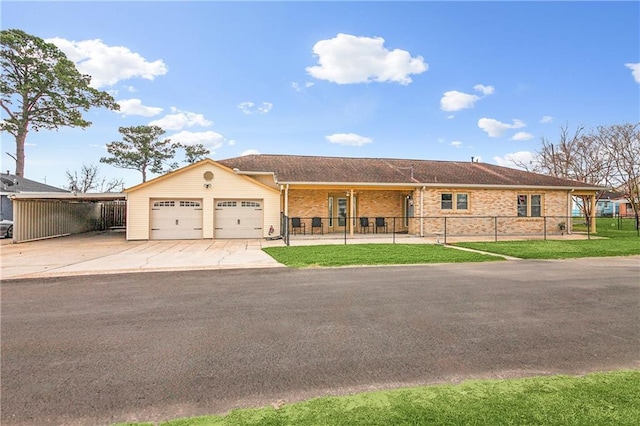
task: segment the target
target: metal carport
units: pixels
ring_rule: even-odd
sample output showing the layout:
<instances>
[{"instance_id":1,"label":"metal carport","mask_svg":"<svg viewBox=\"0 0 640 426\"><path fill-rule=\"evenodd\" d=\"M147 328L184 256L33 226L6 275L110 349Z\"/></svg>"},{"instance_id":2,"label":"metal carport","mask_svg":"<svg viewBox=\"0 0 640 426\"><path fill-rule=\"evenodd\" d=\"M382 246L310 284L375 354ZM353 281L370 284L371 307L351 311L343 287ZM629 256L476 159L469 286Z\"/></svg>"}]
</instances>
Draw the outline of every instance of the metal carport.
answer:
<instances>
[{"instance_id":1,"label":"metal carport","mask_svg":"<svg viewBox=\"0 0 640 426\"><path fill-rule=\"evenodd\" d=\"M43 192L41 193L19 193L9 196L13 203L13 242L16 243L81 233L98 230L102 221L102 207L106 203L126 200L126 195L122 193L63 193Z\"/></svg>"}]
</instances>

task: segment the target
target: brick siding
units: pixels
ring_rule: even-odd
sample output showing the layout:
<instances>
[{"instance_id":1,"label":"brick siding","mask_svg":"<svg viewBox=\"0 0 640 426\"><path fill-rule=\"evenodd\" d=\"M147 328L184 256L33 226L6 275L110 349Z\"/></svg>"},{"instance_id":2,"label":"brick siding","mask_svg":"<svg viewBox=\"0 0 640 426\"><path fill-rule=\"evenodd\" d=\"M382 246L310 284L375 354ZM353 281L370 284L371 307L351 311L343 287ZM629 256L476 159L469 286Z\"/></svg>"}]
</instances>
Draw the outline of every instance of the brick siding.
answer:
<instances>
[{"instance_id":1,"label":"brick siding","mask_svg":"<svg viewBox=\"0 0 640 426\"><path fill-rule=\"evenodd\" d=\"M425 218L423 222L423 228L425 235L444 231L443 217L447 216L447 232L459 235L490 235L494 233L496 224L494 217L498 215L497 226L498 234L541 234L544 230L544 219L527 217L517 218L517 198L518 194L542 195L542 216L554 216L546 220L547 234L559 233L558 223L564 222L567 214L567 190L548 190L474 189L465 190L449 188L425 189L422 214ZM416 218L409 220L409 226L405 228L403 219L405 198L411 191L393 190L376 190L356 189L357 217L369 217L371 222L376 217L386 217L391 229L393 221L391 218L396 217L395 226L396 231L407 231L412 234L420 234L420 221ZM333 190L290 189L289 194L289 217L310 218L316 216L328 218L328 199L330 195L336 197L346 194L347 190ZM441 193L468 193L468 210L441 210ZM420 216L420 189L412 192L414 203L414 216ZM307 228L311 227L309 218L307 222ZM455 194L453 202L455 208Z\"/></svg>"}]
</instances>

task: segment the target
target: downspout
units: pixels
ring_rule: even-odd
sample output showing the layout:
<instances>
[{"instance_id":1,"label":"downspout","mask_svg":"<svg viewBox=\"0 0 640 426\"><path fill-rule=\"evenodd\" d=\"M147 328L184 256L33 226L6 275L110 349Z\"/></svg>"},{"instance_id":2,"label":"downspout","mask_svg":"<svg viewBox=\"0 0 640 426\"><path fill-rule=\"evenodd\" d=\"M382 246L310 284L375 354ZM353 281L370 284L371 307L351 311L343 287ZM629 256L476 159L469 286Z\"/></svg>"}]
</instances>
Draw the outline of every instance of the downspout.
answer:
<instances>
[{"instance_id":1,"label":"downspout","mask_svg":"<svg viewBox=\"0 0 640 426\"><path fill-rule=\"evenodd\" d=\"M424 238L424 194L425 186L422 186L420 192L420 236Z\"/></svg>"}]
</instances>

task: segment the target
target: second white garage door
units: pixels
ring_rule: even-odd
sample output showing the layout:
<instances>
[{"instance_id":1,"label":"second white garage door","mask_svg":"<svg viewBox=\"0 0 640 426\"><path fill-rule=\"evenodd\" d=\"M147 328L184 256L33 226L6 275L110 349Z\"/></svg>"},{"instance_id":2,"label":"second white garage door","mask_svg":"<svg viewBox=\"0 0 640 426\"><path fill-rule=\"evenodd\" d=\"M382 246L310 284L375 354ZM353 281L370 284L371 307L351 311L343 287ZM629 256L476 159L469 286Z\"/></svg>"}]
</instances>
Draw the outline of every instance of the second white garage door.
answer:
<instances>
[{"instance_id":1,"label":"second white garage door","mask_svg":"<svg viewBox=\"0 0 640 426\"><path fill-rule=\"evenodd\" d=\"M215 238L263 238L263 204L262 200L216 200L214 216Z\"/></svg>"}]
</instances>

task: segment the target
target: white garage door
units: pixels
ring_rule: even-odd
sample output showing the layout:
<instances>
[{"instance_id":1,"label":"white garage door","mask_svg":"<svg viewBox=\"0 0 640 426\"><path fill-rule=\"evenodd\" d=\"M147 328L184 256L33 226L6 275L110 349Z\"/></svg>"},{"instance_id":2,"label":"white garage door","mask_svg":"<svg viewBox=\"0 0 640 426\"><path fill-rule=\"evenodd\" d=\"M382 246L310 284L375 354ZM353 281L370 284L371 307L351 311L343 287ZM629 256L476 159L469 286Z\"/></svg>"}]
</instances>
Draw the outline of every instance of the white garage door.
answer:
<instances>
[{"instance_id":1,"label":"white garage door","mask_svg":"<svg viewBox=\"0 0 640 426\"><path fill-rule=\"evenodd\" d=\"M215 238L262 238L263 234L263 216L262 201L250 200L216 200L215 205L214 221L215 227Z\"/></svg>"},{"instance_id":2,"label":"white garage door","mask_svg":"<svg viewBox=\"0 0 640 426\"><path fill-rule=\"evenodd\" d=\"M151 217L151 228L150 239L154 240L169 239L202 239L202 206L201 201L187 200L158 200L152 202Z\"/></svg>"}]
</instances>

